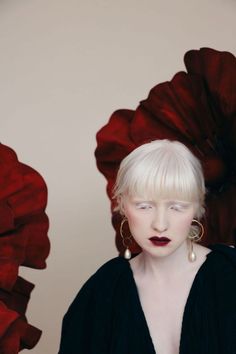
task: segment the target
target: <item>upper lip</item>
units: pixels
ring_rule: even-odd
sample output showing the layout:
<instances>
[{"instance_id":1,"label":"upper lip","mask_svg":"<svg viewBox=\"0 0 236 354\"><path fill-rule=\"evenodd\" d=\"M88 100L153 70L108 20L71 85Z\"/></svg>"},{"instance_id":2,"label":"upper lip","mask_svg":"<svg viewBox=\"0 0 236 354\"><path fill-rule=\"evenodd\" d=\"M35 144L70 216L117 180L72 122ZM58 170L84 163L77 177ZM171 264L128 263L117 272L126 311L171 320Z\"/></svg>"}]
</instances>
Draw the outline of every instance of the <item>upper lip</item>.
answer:
<instances>
[{"instance_id":1,"label":"upper lip","mask_svg":"<svg viewBox=\"0 0 236 354\"><path fill-rule=\"evenodd\" d=\"M166 237L162 237L155 236L151 237L150 236L149 240L160 241L170 241L170 239Z\"/></svg>"}]
</instances>

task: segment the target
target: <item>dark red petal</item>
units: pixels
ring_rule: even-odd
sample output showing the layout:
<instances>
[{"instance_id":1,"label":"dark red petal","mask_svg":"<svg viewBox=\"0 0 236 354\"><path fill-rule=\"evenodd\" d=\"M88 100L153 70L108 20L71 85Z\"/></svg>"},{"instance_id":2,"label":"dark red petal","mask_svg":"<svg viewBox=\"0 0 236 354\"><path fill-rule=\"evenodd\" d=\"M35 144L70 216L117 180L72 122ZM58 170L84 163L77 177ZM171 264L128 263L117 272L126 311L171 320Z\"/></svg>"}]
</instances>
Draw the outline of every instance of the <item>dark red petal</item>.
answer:
<instances>
[{"instance_id":1,"label":"dark red petal","mask_svg":"<svg viewBox=\"0 0 236 354\"><path fill-rule=\"evenodd\" d=\"M17 156L13 150L6 146L0 144L0 237L0 319L0 353L5 354L11 354L18 353L20 349L33 347L39 339L41 331L29 325L26 320L25 313L33 285L25 280L18 277L19 266L23 265L35 268L46 268L46 261L50 247L49 240L47 235L49 223L45 210L47 202L47 188L43 179L40 174L30 167L25 165L18 161ZM23 317L18 317L20 313Z\"/></svg>"},{"instance_id":2,"label":"dark red petal","mask_svg":"<svg viewBox=\"0 0 236 354\"><path fill-rule=\"evenodd\" d=\"M236 191L234 187L236 182L236 58L230 53L217 51L209 48L189 51L185 56L185 61L188 73L181 72L177 73L170 82L165 82L155 86L150 92L147 99L141 102L136 111L122 110L115 112L106 126L102 128L98 134L98 145L96 151L97 164L99 169L105 176L108 182L107 186L108 196L112 198L112 190L120 162L127 154L138 146L146 142L157 139L163 139L178 140L187 145L190 149L202 161L208 194L206 200L207 216L205 223L206 235L202 242L219 241L232 244L236 233L235 218L233 213L235 209ZM113 212L113 224L116 230L116 243L118 248L122 253L124 248L119 233L121 218ZM114 206L114 200L110 204ZM230 221L227 215L231 215Z\"/></svg>"}]
</instances>

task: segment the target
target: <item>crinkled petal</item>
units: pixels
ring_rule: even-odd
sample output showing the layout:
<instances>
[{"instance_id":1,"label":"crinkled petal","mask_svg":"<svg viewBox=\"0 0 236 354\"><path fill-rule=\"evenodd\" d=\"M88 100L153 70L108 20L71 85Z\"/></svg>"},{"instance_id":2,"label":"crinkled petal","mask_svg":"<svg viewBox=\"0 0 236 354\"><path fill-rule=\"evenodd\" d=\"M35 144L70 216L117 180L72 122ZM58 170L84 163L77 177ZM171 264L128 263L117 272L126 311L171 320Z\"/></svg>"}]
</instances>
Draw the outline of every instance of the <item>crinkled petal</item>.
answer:
<instances>
[{"instance_id":1,"label":"crinkled petal","mask_svg":"<svg viewBox=\"0 0 236 354\"><path fill-rule=\"evenodd\" d=\"M18 277L11 291L7 291L0 289L0 301L4 303L7 307L7 308L17 312L18 314L23 315L25 314L30 297L30 295L35 285L21 277Z\"/></svg>"},{"instance_id":2,"label":"crinkled petal","mask_svg":"<svg viewBox=\"0 0 236 354\"><path fill-rule=\"evenodd\" d=\"M39 340L42 333L41 331L27 323L27 321L22 316L15 321L9 327L5 334L1 339L0 344L0 354L18 354L20 350L25 349L32 349L36 345Z\"/></svg>"},{"instance_id":3,"label":"crinkled petal","mask_svg":"<svg viewBox=\"0 0 236 354\"><path fill-rule=\"evenodd\" d=\"M28 324L25 315L26 310L30 295L34 285L19 277L18 272L21 265L40 269L46 267L46 259L49 253L50 245L47 234L49 225L48 218L45 212L47 201L47 188L43 179L39 173L30 167L18 161L16 153L10 148L0 143L0 245L0 353L5 354L13 354L24 348L30 349L36 344L40 337L41 331Z\"/></svg>"},{"instance_id":4,"label":"crinkled petal","mask_svg":"<svg viewBox=\"0 0 236 354\"><path fill-rule=\"evenodd\" d=\"M236 81L236 59L234 55L228 52L222 52L209 48L202 48L199 50L192 50L186 53L184 59L188 73L197 75L201 78L206 86L206 91L210 96L211 103L215 106L214 110L218 112L217 116L219 116L222 120L230 118L236 114L236 91L235 87ZM217 120L215 124L220 124Z\"/></svg>"}]
</instances>

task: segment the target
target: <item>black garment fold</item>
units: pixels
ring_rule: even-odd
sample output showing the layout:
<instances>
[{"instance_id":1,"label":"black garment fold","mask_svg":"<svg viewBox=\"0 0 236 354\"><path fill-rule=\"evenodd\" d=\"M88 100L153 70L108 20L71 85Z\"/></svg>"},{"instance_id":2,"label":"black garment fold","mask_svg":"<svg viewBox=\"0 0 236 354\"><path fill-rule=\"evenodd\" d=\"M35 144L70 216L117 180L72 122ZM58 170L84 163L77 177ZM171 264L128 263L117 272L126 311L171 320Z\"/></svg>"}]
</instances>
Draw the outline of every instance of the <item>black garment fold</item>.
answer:
<instances>
[{"instance_id":1,"label":"black garment fold","mask_svg":"<svg viewBox=\"0 0 236 354\"><path fill-rule=\"evenodd\" d=\"M106 263L84 284L65 315L63 321L59 354L156 354L147 324L142 308L137 289L129 262L121 257L116 257ZM236 249L222 244L207 246L212 250L207 256L206 260L199 269L194 279L185 307L183 318L179 354L236 354Z\"/></svg>"}]
</instances>

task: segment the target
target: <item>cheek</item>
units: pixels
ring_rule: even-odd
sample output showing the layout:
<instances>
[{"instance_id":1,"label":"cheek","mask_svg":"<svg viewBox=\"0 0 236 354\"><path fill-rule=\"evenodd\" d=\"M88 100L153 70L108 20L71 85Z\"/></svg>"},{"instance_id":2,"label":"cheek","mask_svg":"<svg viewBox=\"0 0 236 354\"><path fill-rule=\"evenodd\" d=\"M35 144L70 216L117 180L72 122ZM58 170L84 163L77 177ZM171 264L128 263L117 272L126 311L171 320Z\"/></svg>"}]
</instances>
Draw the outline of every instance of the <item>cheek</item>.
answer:
<instances>
[{"instance_id":1,"label":"cheek","mask_svg":"<svg viewBox=\"0 0 236 354\"><path fill-rule=\"evenodd\" d=\"M135 213L128 211L127 210L125 214L128 220L128 222L130 226L132 225L136 226L135 225L139 224L140 218L136 215L135 214Z\"/></svg>"},{"instance_id":2,"label":"cheek","mask_svg":"<svg viewBox=\"0 0 236 354\"><path fill-rule=\"evenodd\" d=\"M140 215L140 212L132 209L126 208L125 213L125 215L128 220L129 227L131 232L132 233L136 235L138 233L143 232L144 228L148 227L147 226L147 221L145 216L144 215Z\"/></svg>"},{"instance_id":3,"label":"cheek","mask_svg":"<svg viewBox=\"0 0 236 354\"><path fill-rule=\"evenodd\" d=\"M176 219L175 226L178 231L181 231L185 233L188 233L189 229L190 229L193 217L192 213L191 215L184 215L180 218Z\"/></svg>"}]
</instances>

